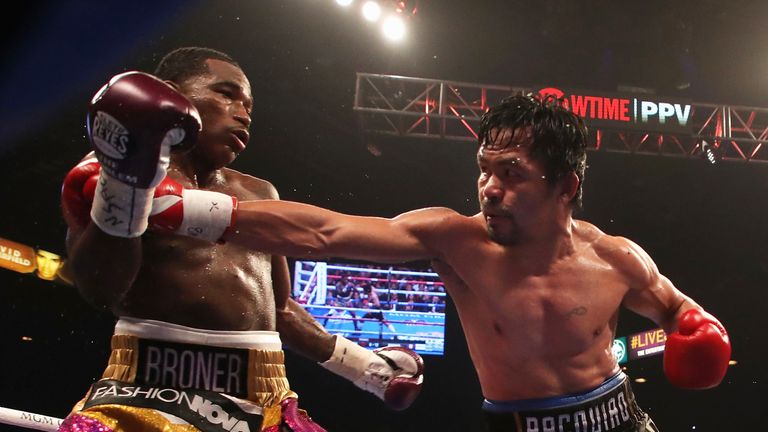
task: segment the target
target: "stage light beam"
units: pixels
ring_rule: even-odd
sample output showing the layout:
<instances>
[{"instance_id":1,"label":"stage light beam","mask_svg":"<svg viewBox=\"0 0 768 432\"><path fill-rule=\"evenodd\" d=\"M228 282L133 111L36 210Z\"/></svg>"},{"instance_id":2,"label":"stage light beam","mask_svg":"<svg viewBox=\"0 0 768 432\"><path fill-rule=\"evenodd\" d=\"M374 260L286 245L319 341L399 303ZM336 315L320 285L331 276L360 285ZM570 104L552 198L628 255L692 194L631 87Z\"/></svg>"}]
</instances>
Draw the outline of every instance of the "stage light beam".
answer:
<instances>
[{"instance_id":1,"label":"stage light beam","mask_svg":"<svg viewBox=\"0 0 768 432\"><path fill-rule=\"evenodd\" d=\"M382 31L385 37L386 38L394 42L402 41L405 37L406 31L405 23L400 17L396 16L390 16L383 22Z\"/></svg>"},{"instance_id":2,"label":"stage light beam","mask_svg":"<svg viewBox=\"0 0 768 432\"><path fill-rule=\"evenodd\" d=\"M377 2L373 1L367 1L362 7L362 13L364 18L368 21L372 22L376 22L381 16L381 8Z\"/></svg>"},{"instance_id":3,"label":"stage light beam","mask_svg":"<svg viewBox=\"0 0 768 432\"><path fill-rule=\"evenodd\" d=\"M336 3L341 6L346 7L350 6L353 2L355 0L336 0Z\"/></svg>"}]
</instances>

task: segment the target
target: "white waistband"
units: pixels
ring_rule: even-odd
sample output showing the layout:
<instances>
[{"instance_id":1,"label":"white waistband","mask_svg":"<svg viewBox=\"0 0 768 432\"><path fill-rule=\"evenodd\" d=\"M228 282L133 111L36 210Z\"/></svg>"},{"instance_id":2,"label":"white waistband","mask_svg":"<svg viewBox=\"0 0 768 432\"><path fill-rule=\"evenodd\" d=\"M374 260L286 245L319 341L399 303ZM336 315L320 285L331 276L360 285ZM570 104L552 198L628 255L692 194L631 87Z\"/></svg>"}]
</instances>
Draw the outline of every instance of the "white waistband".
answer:
<instances>
[{"instance_id":1,"label":"white waistband","mask_svg":"<svg viewBox=\"0 0 768 432\"><path fill-rule=\"evenodd\" d=\"M193 328L161 321L121 317L115 327L115 335L131 335L139 338L161 340L171 342L184 343L232 348L269 350L274 351L282 350L282 344L278 333L271 331L224 331Z\"/></svg>"}]
</instances>

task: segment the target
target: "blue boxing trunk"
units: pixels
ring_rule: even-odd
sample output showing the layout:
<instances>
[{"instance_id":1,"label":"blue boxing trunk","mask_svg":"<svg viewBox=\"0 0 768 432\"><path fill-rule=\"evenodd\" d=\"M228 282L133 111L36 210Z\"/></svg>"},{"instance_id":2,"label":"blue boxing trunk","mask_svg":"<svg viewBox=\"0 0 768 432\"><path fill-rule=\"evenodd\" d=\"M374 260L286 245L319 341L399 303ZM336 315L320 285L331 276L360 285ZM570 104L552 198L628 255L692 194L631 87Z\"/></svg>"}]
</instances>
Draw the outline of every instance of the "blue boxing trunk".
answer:
<instances>
[{"instance_id":1,"label":"blue boxing trunk","mask_svg":"<svg viewBox=\"0 0 768 432\"><path fill-rule=\"evenodd\" d=\"M626 376L623 372L619 372L594 389L580 393L548 398L511 401L500 401L484 400L483 409L490 432L659 432L652 420L638 406Z\"/></svg>"}]
</instances>

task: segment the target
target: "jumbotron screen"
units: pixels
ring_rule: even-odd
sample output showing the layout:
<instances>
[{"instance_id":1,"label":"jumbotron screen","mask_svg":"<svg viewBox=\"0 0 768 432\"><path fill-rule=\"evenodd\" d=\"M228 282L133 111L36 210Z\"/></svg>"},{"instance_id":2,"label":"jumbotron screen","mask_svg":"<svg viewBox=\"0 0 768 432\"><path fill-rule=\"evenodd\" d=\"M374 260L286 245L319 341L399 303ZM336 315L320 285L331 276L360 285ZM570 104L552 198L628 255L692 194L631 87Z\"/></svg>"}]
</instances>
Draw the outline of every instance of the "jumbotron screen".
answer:
<instances>
[{"instance_id":1,"label":"jumbotron screen","mask_svg":"<svg viewBox=\"0 0 768 432\"><path fill-rule=\"evenodd\" d=\"M330 334L339 334L369 349L390 346L401 346L409 348L423 355L444 355L446 290L436 273L405 267L392 267L379 265L297 260L294 265L292 297L308 311Z\"/></svg>"}]
</instances>

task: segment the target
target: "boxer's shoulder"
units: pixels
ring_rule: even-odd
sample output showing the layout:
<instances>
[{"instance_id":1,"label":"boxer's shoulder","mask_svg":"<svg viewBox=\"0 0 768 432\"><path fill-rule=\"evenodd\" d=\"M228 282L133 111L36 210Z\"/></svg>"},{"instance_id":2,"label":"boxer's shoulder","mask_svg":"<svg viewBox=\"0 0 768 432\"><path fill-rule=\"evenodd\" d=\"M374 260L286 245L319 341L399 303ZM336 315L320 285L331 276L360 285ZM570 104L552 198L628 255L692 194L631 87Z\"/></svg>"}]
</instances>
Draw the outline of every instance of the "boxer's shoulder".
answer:
<instances>
[{"instance_id":1,"label":"boxer's shoulder","mask_svg":"<svg viewBox=\"0 0 768 432\"><path fill-rule=\"evenodd\" d=\"M596 255L613 268L625 275L631 282L633 286L639 281L647 281L655 276L657 272L656 265L647 253L637 244L631 240L625 237L610 235L600 232L600 235L595 236L591 245Z\"/></svg>"},{"instance_id":2,"label":"boxer's shoulder","mask_svg":"<svg viewBox=\"0 0 768 432\"><path fill-rule=\"evenodd\" d=\"M276 188L269 181L262 179L228 168L223 168L222 171L226 184L226 192L234 194L240 200L275 199L279 199L279 195Z\"/></svg>"}]
</instances>

